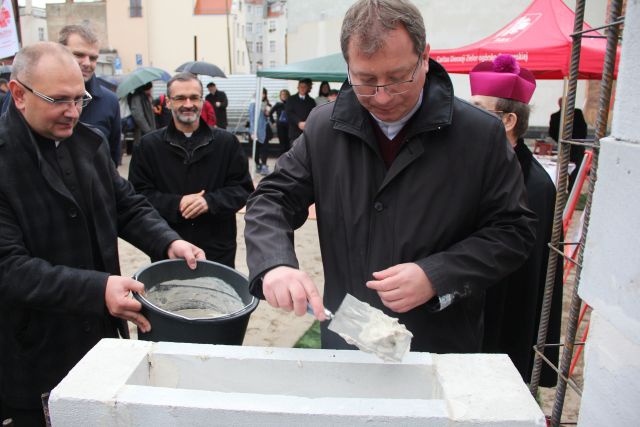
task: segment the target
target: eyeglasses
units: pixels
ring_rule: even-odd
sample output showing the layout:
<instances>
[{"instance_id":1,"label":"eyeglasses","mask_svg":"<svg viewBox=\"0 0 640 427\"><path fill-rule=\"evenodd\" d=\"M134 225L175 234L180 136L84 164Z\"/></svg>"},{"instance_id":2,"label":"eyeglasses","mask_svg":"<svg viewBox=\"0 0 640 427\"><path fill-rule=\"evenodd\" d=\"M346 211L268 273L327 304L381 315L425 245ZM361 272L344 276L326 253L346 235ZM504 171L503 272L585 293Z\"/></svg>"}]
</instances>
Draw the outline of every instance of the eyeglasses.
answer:
<instances>
[{"instance_id":1,"label":"eyeglasses","mask_svg":"<svg viewBox=\"0 0 640 427\"><path fill-rule=\"evenodd\" d=\"M193 103L198 103L202 100L202 96L198 95L187 96L177 95L179 96L171 97L170 99L175 102L179 103L183 103L187 101L188 100L192 102Z\"/></svg>"},{"instance_id":2,"label":"eyeglasses","mask_svg":"<svg viewBox=\"0 0 640 427\"><path fill-rule=\"evenodd\" d=\"M415 75L419 66L422 57L419 57L410 79L398 82L390 83L383 85L353 84L350 75L349 68L348 71L348 82L357 95L365 97L374 97L378 92L378 88L383 89L388 95L393 96L405 93L411 89L411 83L413 83L415 79Z\"/></svg>"},{"instance_id":3,"label":"eyeglasses","mask_svg":"<svg viewBox=\"0 0 640 427\"><path fill-rule=\"evenodd\" d=\"M82 108L87 106L92 99L92 96L85 90L84 96L73 99L58 98L58 99L50 97L39 92L33 89L22 82L16 79L17 82L30 92L38 97L51 104L55 106L63 106L67 107L72 104L76 108Z\"/></svg>"}]
</instances>

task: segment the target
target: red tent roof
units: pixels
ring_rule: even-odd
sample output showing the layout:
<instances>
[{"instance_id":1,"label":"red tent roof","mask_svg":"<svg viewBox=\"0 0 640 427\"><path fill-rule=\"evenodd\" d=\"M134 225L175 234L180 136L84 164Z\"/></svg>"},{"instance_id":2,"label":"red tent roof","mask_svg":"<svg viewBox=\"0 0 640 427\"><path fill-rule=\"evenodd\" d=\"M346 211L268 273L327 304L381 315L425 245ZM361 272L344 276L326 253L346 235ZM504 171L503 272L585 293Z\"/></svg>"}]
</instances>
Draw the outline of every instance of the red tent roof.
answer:
<instances>
[{"instance_id":1,"label":"red tent roof","mask_svg":"<svg viewBox=\"0 0 640 427\"><path fill-rule=\"evenodd\" d=\"M573 30L575 14L562 0L534 0L524 12L496 33L473 44L454 49L431 51L431 57L442 64L451 73L468 73L479 62L493 60L498 54L505 53L514 55L522 66L532 71L537 79L561 79L569 74ZM588 79L600 79L603 67L606 39L583 38L582 43L579 70L579 78ZM590 32L585 35L602 35L597 32ZM616 64L616 72L620 54L618 50ZM585 23L584 30L592 27Z\"/></svg>"}]
</instances>

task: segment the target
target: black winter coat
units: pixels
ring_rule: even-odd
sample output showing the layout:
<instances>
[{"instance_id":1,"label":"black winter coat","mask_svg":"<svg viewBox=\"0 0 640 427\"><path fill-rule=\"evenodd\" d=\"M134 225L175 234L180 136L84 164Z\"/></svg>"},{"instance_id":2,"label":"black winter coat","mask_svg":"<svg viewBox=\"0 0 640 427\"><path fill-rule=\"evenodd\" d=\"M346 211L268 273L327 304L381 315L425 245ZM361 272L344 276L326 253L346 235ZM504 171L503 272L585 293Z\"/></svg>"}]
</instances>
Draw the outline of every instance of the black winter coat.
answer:
<instances>
[{"instance_id":1,"label":"black winter coat","mask_svg":"<svg viewBox=\"0 0 640 427\"><path fill-rule=\"evenodd\" d=\"M308 118L304 132L289 151L280 157L273 173L262 180L248 201L245 234L252 292L262 296L261 276L279 264L299 268L293 246L293 231L305 222L310 204L315 203L325 279L324 304L335 312L347 292L397 318L414 334L411 346L413 351L446 352L476 352L480 350L483 330L483 310L485 289L501 280L523 263L533 243L534 216L526 207L522 176L516 157L505 136L504 126L498 118L454 97L450 78L438 63L431 59L421 106L407 125L405 143L388 171L380 154L368 112L361 106L349 85L344 83L336 102L316 107ZM395 313L384 307L377 293L364 285L375 272L403 262L414 262L422 268L433 284L438 296L452 295L454 301L442 310L436 298L403 314ZM337 335L322 326L322 348L351 348Z\"/></svg>"},{"instance_id":2,"label":"black winter coat","mask_svg":"<svg viewBox=\"0 0 640 427\"><path fill-rule=\"evenodd\" d=\"M43 157L30 129L12 102L7 113L0 118L0 326L2 349L0 353L3 369L0 400L10 406L26 408L41 408L40 394L52 389L85 354L102 338L115 337L123 322L108 315L105 305L105 287L108 276L120 274L117 240L120 236L156 258L165 257L168 245L179 237L158 214L144 197L136 194L132 186L118 174L110 157L108 144L100 134L81 123L77 125L72 136L61 143L67 144L75 163L77 177L85 203L78 204L59 176ZM96 271L89 227L94 227L104 271ZM91 213L87 215L81 208L88 205Z\"/></svg>"},{"instance_id":3,"label":"black winter coat","mask_svg":"<svg viewBox=\"0 0 640 427\"><path fill-rule=\"evenodd\" d=\"M234 267L237 231L235 213L244 206L249 195L255 189L248 171L248 163L236 137L224 130L209 128L201 118L199 127L192 137L193 151L189 154L184 147L185 135L176 129L173 120L167 127L144 136L140 144L134 151L130 166L129 179L137 191L145 195L175 231L188 241L205 250L207 259ZM204 189L209 211L193 219L187 220L180 215L179 204L183 195L197 193Z\"/></svg>"},{"instance_id":4,"label":"black winter coat","mask_svg":"<svg viewBox=\"0 0 640 427\"><path fill-rule=\"evenodd\" d=\"M301 121L306 121L310 113L316 106L315 100L307 94L304 100L301 99L298 93L296 93L288 98L285 104L285 110L287 117L289 128L289 137L290 141L294 141L297 137L301 135L302 133L298 126Z\"/></svg>"}]
</instances>

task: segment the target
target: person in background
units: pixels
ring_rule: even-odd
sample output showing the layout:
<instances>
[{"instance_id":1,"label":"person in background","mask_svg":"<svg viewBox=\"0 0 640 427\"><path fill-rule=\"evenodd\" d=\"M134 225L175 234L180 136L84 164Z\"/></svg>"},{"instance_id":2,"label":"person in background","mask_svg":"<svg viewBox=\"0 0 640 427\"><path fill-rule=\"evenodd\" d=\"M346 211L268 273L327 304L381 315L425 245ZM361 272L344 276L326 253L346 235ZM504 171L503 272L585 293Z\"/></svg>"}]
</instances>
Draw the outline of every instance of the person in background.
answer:
<instances>
[{"instance_id":1,"label":"person in background","mask_svg":"<svg viewBox=\"0 0 640 427\"><path fill-rule=\"evenodd\" d=\"M284 153L289 150L290 146L288 131L288 121L285 109L285 107L287 100L290 96L290 92L284 88L279 94L279 101L273 106L269 112L269 118L272 123L276 123L276 129L279 142L281 149L281 153Z\"/></svg>"},{"instance_id":2,"label":"person in background","mask_svg":"<svg viewBox=\"0 0 640 427\"><path fill-rule=\"evenodd\" d=\"M315 98L316 105L321 105L325 103L329 102L328 95L329 97L330 88L331 90L329 83L326 81L322 81L319 88L319 93L318 97Z\"/></svg>"},{"instance_id":3,"label":"person in background","mask_svg":"<svg viewBox=\"0 0 640 427\"><path fill-rule=\"evenodd\" d=\"M200 110L204 102L202 95L202 83L194 74L183 72L175 75L167 84L167 95L173 118L167 127L144 136L140 144L134 151L130 165L129 180L138 192L145 196L175 231L188 241L204 249L207 259L234 268L236 248L236 212L244 206L249 195L254 189L248 170L247 160L235 136L225 131L209 127L201 117Z\"/></svg>"},{"instance_id":4,"label":"person in background","mask_svg":"<svg viewBox=\"0 0 640 427\"><path fill-rule=\"evenodd\" d=\"M571 192L576 179L584 156L585 146L571 144L569 157L571 162L576 166L569 176L568 192ZM575 108L574 113L573 126L571 139L587 139L588 128L583 113L580 109ZM560 138L560 121L563 102L563 98L559 97L558 102L559 110L553 113L550 117L548 134L554 141L559 142Z\"/></svg>"},{"instance_id":5,"label":"person in background","mask_svg":"<svg viewBox=\"0 0 640 427\"><path fill-rule=\"evenodd\" d=\"M141 304L129 296L131 292L144 292L144 284L119 274L118 238L122 237L144 251L160 258L185 258L190 268L196 269L196 260L205 259L202 250L180 239L143 196L136 194L130 183L119 175L113 162L104 136L92 126L79 122L82 109L93 100L86 90L81 69L70 50L57 43L40 42L21 49L14 58L10 87L13 98L7 112L0 117L0 285L0 362L2 369L0 392L4 417L12 418L15 426L45 426L41 395L52 390L93 346L103 338L129 337L126 321L134 322L142 331L149 331L152 325L140 312Z\"/></svg>"},{"instance_id":6,"label":"person in background","mask_svg":"<svg viewBox=\"0 0 640 427\"><path fill-rule=\"evenodd\" d=\"M2 78L0 78L0 103L1 105L2 101L8 92L9 88L8 87L8 82L6 79Z\"/></svg>"},{"instance_id":7,"label":"person in background","mask_svg":"<svg viewBox=\"0 0 640 427\"><path fill-rule=\"evenodd\" d=\"M128 95L128 101L130 108L132 117L135 124L134 142L133 143L134 147L139 143L142 137L156 129L155 117L153 112L152 95L153 84L150 82L136 89L133 94Z\"/></svg>"},{"instance_id":8,"label":"person in background","mask_svg":"<svg viewBox=\"0 0 640 427\"><path fill-rule=\"evenodd\" d=\"M328 97L329 102L333 102L336 101L337 97L338 97L339 91L335 89L331 89L329 92Z\"/></svg>"},{"instance_id":9,"label":"person in background","mask_svg":"<svg viewBox=\"0 0 640 427\"><path fill-rule=\"evenodd\" d=\"M207 125L212 128L217 126L217 120L214 108L209 101L203 99L201 112L201 116Z\"/></svg>"},{"instance_id":10,"label":"person in background","mask_svg":"<svg viewBox=\"0 0 640 427\"><path fill-rule=\"evenodd\" d=\"M342 86L337 102L316 107L306 120L303 131L286 154L278 159L274 172L263 178L247 203L245 235L251 292L274 306L302 316L310 303L317 320L325 320L324 306L335 313L347 293L397 319L412 332L412 351L443 353L478 353L482 347L485 291L522 265L533 245L535 217L527 208L525 191L518 161L506 138L504 126L497 117L456 98L446 69L429 57L424 22L418 8L407 0L359 0L350 7L342 23L341 48L348 67L348 79ZM323 297L307 273L300 271L294 248L294 230L306 222L310 205L315 203L324 274L324 293ZM340 336L328 330L325 322L321 322L321 342L324 349L353 349Z\"/></svg>"},{"instance_id":11,"label":"person in background","mask_svg":"<svg viewBox=\"0 0 640 427\"><path fill-rule=\"evenodd\" d=\"M165 127L170 123L172 119L172 115L171 111L168 107L167 102L167 98L165 94L161 94L158 98L153 101L153 110L157 129Z\"/></svg>"},{"instance_id":12,"label":"person in background","mask_svg":"<svg viewBox=\"0 0 640 427\"><path fill-rule=\"evenodd\" d=\"M312 109L316 106L315 102L309 95L312 85L311 79L301 79L298 83L298 92L290 97L289 97L285 106L285 110L289 125L289 139L291 143L302 134L305 124L307 118Z\"/></svg>"},{"instance_id":13,"label":"person in background","mask_svg":"<svg viewBox=\"0 0 640 427\"><path fill-rule=\"evenodd\" d=\"M258 121L256 125L255 120L255 101L252 101L249 106L248 112L250 125L249 128L252 140L256 141L255 166L256 173L263 175L269 174L269 168L267 164L268 156L268 144L273 135L269 121L269 113L271 109L271 105L268 99L266 88L263 88L260 110L258 114Z\"/></svg>"},{"instance_id":14,"label":"person in background","mask_svg":"<svg viewBox=\"0 0 640 427\"><path fill-rule=\"evenodd\" d=\"M472 103L499 116L505 127L507 138L514 150L522 171L528 199L528 206L537 215L536 234L533 248L524 264L498 284L487 289L485 303L485 325L482 351L489 353L507 353L526 383L530 382L534 356L532 347L536 344L546 278L549 249L547 244L551 239L556 192L553 181L525 144L523 139L528 127L530 108L528 104L536 87L535 78L529 70L521 67L512 55L498 55L493 62L482 62L472 69L470 76ZM560 257L554 287L551 313L546 343L559 343L562 302L562 263ZM556 373L545 365L540 382L541 386L552 387L556 382ZM557 364L559 347L550 347L545 350L545 356Z\"/></svg>"},{"instance_id":15,"label":"person in background","mask_svg":"<svg viewBox=\"0 0 640 427\"><path fill-rule=\"evenodd\" d=\"M217 127L222 129L226 129L228 124L227 121L227 114L228 100L225 92L218 90L215 83L212 82L206 85L209 92L205 99L213 106L217 122Z\"/></svg>"}]
</instances>

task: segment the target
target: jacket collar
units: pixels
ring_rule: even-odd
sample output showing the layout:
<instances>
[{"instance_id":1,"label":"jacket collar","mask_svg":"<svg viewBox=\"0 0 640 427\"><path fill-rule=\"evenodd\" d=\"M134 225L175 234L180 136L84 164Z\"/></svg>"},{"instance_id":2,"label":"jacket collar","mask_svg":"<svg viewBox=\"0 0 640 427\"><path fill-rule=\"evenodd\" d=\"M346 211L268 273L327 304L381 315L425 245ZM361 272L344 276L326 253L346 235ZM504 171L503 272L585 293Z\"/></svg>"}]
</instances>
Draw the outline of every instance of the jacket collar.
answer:
<instances>
[{"instance_id":1,"label":"jacket collar","mask_svg":"<svg viewBox=\"0 0 640 427\"><path fill-rule=\"evenodd\" d=\"M184 133L178 130L175 125L173 118L169 123L166 129L165 135L165 139L168 143L173 144L181 144L185 141L186 137ZM209 141L213 140L213 133L211 129L204 120L201 116L199 119L199 126L193 134L191 138L196 138L197 141Z\"/></svg>"},{"instance_id":2,"label":"jacket collar","mask_svg":"<svg viewBox=\"0 0 640 427\"><path fill-rule=\"evenodd\" d=\"M429 69L423 90L423 100L421 105L407 125L407 139L418 134L450 125L452 120L454 95L452 83L445 69L433 59L429 59ZM331 118L334 128L348 132L367 140L373 134L370 129L369 113L359 102L348 82L344 81L335 104Z\"/></svg>"}]
</instances>

